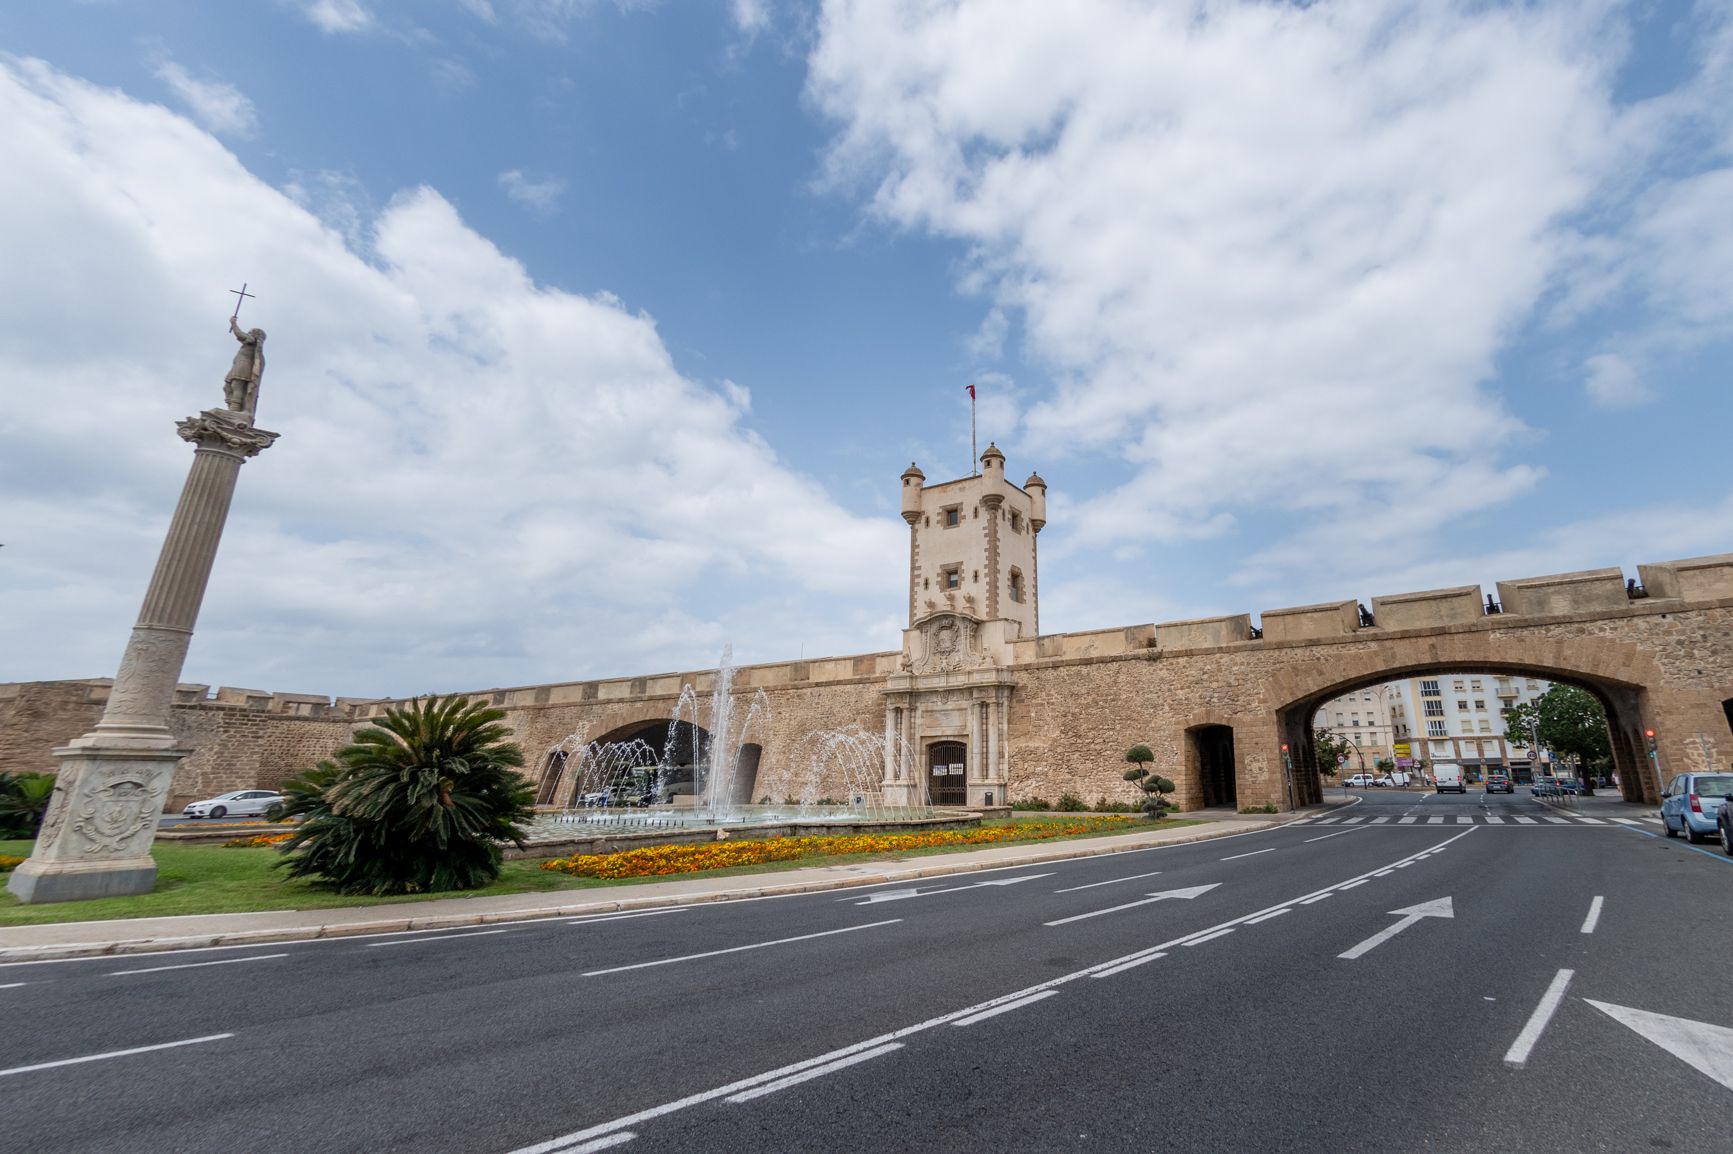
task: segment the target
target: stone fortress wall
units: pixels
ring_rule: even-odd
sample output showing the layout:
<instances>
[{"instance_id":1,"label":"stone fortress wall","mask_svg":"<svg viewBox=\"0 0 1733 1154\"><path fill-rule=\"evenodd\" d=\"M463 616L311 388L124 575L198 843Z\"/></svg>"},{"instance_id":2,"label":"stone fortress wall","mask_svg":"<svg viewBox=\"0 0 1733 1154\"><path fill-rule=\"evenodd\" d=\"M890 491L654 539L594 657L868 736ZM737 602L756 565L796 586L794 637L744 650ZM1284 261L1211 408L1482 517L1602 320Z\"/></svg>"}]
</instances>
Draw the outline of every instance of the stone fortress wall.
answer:
<instances>
[{"instance_id":1,"label":"stone fortress wall","mask_svg":"<svg viewBox=\"0 0 1733 1154\"><path fill-rule=\"evenodd\" d=\"M1317 778L1310 770L1310 717L1318 703L1352 687L1427 671L1505 671L1584 685L1607 704L1622 783L1633 800L1655 794L1643 730L1653 728L1662 775L1733 764L1733 554L1640 566L1641 590L1631 590L1617 568L1497 583L1501 613L1488 614L1476 585L1374 598L1367 618L1353 600L1263 612L1259 632L1249 614L1014 639L1002 673L1014 683L1008 714L1009 797L1131 798L1122 776L1124 750L1141 741L1157 754L1152 770L1175 780L1182 809L1221 803L1286 807L1316 798ZM194 752L177 770L170 807L229 789L273 786L331 753L389 702L187 685L178 690L172 726ZM855 725L876 733L885 725L885 682L905 667L906 654L885 653L740 667L735 690L766 692L773 718L753 794L781 798L801 738L813 730ZM471 692L502 707L525 750L527 772L540 776L545 750L582 725L589 740L669 717L683 685L708 693L714 670ZM49 750L90 729L102 712L107 680L0 684L0 771L53 771Z\"/></svg>"}]
</instances>

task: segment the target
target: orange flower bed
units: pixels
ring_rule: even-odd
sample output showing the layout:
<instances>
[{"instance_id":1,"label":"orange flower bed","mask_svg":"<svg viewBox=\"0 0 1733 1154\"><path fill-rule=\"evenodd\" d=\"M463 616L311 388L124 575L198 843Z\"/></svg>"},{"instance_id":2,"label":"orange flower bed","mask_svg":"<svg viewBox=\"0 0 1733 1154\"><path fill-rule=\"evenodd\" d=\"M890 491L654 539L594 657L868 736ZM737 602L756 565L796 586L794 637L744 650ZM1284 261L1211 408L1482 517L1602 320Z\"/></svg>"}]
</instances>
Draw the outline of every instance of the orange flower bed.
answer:
<instances>
[{"instance_id":1,"label":"orange flower bed","mask_svg":"<svg viewBox=\"0 0 1733 1154\"><path fill-rule=\"evenodd\" d=\"M295 835L290 832L266 834L237 838L222 843L222 848L265 848L282 844Z\"/></svg>"},{"instance_id":2,"label":"orange flower bed","mask_svg":"<svg viewBox=\"0 0 1733 1154\"><path fill-rule=\"evenodd\" d=\"M755 840L735 839L697 844L652 846L606 854L572 856L544 861L542 869L610 880L689 873L817 856L890 853L914 849L1037 841L1097 832L1132 822L1130 817L1115 816L1085 820L899 834L867 834L774 838Z\"/></svg>"},{"instance_id":3,"label":"orange flower bed","mask_svg":"<svg viewBox=\"0 0 1733 1154\"><path fill-rule=\"evenodd\" d=\"M9 855L0 855L0 872L7 872L22 864L27 858Z\"/></svg>"}]
</instances>

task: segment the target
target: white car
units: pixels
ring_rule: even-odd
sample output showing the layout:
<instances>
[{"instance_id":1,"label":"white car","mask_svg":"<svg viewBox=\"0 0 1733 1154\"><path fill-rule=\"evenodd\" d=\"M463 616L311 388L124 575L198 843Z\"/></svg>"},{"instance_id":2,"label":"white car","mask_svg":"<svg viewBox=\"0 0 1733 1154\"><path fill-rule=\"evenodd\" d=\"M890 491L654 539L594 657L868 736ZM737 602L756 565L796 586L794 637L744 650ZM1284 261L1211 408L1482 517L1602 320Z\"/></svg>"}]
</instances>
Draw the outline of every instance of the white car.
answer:
<instances>
[{"instance_id":1,"label":"white car","mask_svg":"<svg viewBox=\"0 0 1733 1154\"><path fill-rule=\"evenodd\" d=\"M1345 786L1352 788L1362 788L1387 786L1391 783L1388 778L1379 778L1367 773L1357 773L1345 779Z\"/></svg>"},{"instance_id":2,"label":"white car","mask_svg":"<svg viewBox=\"0 0 1733 1154\"><path fill-rule=\"evenodd\" d=\"M208 817L218 819L230 816L261 816L273 805L286 799L279 793L267 790L242 790L228 792L209 799L188 804L183 811L183 816L190 818Z\"/></svg>"}]
</instances>

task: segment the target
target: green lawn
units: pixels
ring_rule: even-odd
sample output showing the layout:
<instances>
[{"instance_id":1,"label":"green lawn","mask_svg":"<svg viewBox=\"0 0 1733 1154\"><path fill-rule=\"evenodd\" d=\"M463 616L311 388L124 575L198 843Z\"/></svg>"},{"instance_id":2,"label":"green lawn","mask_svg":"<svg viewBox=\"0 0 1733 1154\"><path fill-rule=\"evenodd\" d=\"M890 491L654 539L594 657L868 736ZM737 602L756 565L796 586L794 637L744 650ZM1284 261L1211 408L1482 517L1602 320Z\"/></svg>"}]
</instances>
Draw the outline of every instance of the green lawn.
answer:
<instances>
[{"instance_id":1,"label":"green lawn","mask_svg":"<svg viewBox=\"0 0 1733 1154\"><path fill-rule=\"evenodd\" d=\"M541 859L506 861L500 880L484 889L459 892L374 898L335 894L306 881L288 879L271 864L281 856L275 849L233 849L220 846L158 843L152 852L160 868L154 891L144 895L32 906L23 905L9 894L0 891L0 926L198 914L384 905L457 897L471 897L616 887L673 879L667 876L607 882L540 869ZM937 847L893 853L820 856L676 877L715 876L768 872L873 860L896 861L913 857L991 847ZM1142 822L1113 823L1078 839L1197 824L1193 821L1168 819L1155 826ZM1032 814L982 823L986 825L1036 824L1057 819L1088 819L1089 814ZM27 856L33 843L27 841L0 841L0 855Z\"/></svg>"}]
</instances>

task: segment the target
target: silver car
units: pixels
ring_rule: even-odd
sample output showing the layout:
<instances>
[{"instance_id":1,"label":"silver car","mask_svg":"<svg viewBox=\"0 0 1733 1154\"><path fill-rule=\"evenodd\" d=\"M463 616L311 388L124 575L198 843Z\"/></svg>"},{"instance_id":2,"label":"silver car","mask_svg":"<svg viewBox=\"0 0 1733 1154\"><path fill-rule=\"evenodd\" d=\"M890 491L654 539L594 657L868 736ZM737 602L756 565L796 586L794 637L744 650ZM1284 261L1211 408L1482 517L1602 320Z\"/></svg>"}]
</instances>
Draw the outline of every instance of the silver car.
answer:
<instances>
[{"instance_id":1,"label":"silver car","mask_svg":"<svg viewBox=\"0 0 1733 1154\"><path fill-rule=\"evenodd\" d=\"M1711 774L1681 774L1672 779L1662 797L1660 813L1666 835L1670 837L1681 833L1693 844L1707 840L1716 833L1719 811L1733 792L1733 774L1715 773Z\"/></svg>"},{"instance_id":2,"label":"silver car","mask_svg":"<svg viewBox=\"0 0 1733 1154\"><path fill-rule=\"evenodd\" d=\"M182 815L189 818L209 818L218 819L229 816L261 816L273 805L286 799L279 793L268 790L243 790L228 792L212 798L187 804Z\"/></svg>"}]
</instances>

